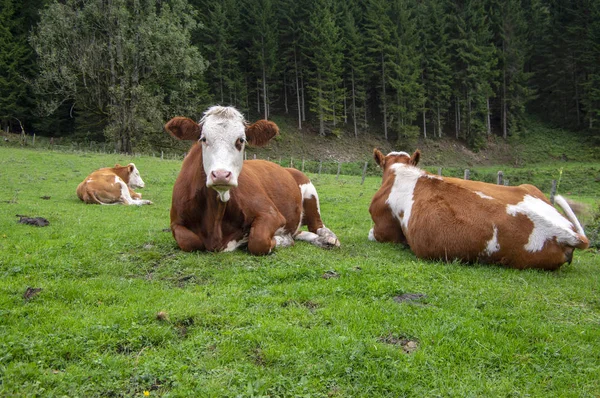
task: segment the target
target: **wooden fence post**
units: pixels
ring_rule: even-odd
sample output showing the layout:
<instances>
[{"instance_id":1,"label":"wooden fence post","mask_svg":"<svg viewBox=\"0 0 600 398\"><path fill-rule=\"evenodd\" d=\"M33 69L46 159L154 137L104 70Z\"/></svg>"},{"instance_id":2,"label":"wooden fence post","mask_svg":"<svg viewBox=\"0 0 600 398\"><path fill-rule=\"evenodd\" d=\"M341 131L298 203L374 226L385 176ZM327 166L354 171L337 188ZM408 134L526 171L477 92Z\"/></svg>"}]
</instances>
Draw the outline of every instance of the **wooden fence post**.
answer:
<instances>
[{"instance_id":1,"label":"wooden fence post","mask_svg":"<svg viewBox=\"0 0 600 398\"><path fill-rule=\"evenodd\" d=\"M337 171L336 180L340 178L339 177L341 169L341 162L338 162L338 167Z\"/></svg>"},{"instance_id":2,"label":"wooden fence post","mask_svg":"<svg viewBox=\"0 0 600 398\"><path fill-rule=\"evenodd\" d=\"M470 176L470 171L469 169L465 169L464 174L464 180L469 180Z\"/></svg>"},{"instance_id":3,"label":"wooden fence post","mask_svg":"<svg viewBox=\"0 0 600 398\"><path fill-rule=\"evenodd\" d=\"M364 165L363 170L362 176L361 185L363 185L365 180L367 168L368 166L368 161L366 161Z\"/></svg>"},{"instance_id":4,"label":"wooden fence post","mask_svg":"<svg viewBox=\"0 0 600 398\"><path fill-rule=\"evenodd\" d=\"M438 167L438 175L441 176L442 176L442 168L440 167Z\"/></svg>"},{"instance_id":5,"label":"wooden fence post","mask_svg":"<svg viewBox=\"0 0 600 398\"><path fill-rule=\"evenodd\" d=\"M253 159L256 160L256 154L253 154Z\"/></svg>"},{"instance_id":6,"label":"wooden fence post","mask_svg":"<svg viewBox=\"0 0 600 398\"><path fill-rule=\"evenodd\" d=\"M318 173L319 177L321 175L322 167L322 160L320 160L319 163Z\"/></svg>"},{"instance_id":7,"label":"wooden fence post","mask_svg":"<svg viewBox=\"0 0 600 398\"><path fill-rule=\"evenodd\" d=\"M305 166L305 160L303 157L302 162L301 171L304 172Z\"/></svg>"},{"instance_id":8,"label":"wooden fence post","mask_svg":"<svg viewBox=\"0 0 600 398\"><path fill-rule=\"evenodd\" d=\"M293 157L291 157L290 160L290 168L291 168L295 167L293 165Z\"/></svg>"},{"instance_id":9,"label":"wooden fence post","mask_svg":"<svg viewBox=\"0 0 600 398\"><path fill-rule=\"evenodd\" d=\"M32 146L35 146L35 132L33 135L32 142Z\"/></svg>"},{"instance_id":10,"label":"wooden fence post","mask_svg":"<svg viewBox=\"0 0 600 398\"><path fill-rule=\"evenodd\" d=\"M554 202L557 189L557 180L552 180L552 185L550 195L550 201L554 206Z\"/></svg>"},{"instance_id":11,"label":"wooden fence post","mask_svg":"<svg viewBox=\"0 0 600 398\"><path fill-rule=\"evenodd\" d=\"M161 149L161 160L164 160L164 153Z\"/></svg>"},{"instance_id":12,"label":"wooden fence post","mask_svg":"<svg viewBox=\"0 0 600 398\"><path fill-rule=\"evenodd\" d=\"M497 176L497 184L499 185L503 185L503 173L502 171L498 171Z\"/></svg>"}]
</instances>

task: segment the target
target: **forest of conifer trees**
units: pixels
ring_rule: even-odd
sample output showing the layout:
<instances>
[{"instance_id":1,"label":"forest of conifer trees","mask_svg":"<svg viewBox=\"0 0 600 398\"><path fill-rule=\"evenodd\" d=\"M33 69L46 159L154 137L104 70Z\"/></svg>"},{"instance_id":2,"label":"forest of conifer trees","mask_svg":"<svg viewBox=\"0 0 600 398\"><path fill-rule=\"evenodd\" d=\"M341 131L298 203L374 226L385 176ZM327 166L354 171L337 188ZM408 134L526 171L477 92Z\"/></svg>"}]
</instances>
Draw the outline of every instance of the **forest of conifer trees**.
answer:
<instances>
[{"instance_id":1,"label":"forest of conifer trees","mask_svg":"<svg viewBox=\"0 0 600 398\"><path fill-rule=\"evenodd\" d=\"M572 129L597 129L600 115L600 0L565 1L551 0L225 0L219 1L189 0L0 0L0 122L3 130L109 141L120 151L128 152L152 142L152 137L161 134L162 122L179 113L198 118L209 104L235 105L251 120L285 115L301 129L309 127L321 135L379 134L385 138L450 136L465 140L473 149L482 145L488 135L508 136L518 131L524 116L535 113L541 120Z\"/></svg>"}]
</instances>

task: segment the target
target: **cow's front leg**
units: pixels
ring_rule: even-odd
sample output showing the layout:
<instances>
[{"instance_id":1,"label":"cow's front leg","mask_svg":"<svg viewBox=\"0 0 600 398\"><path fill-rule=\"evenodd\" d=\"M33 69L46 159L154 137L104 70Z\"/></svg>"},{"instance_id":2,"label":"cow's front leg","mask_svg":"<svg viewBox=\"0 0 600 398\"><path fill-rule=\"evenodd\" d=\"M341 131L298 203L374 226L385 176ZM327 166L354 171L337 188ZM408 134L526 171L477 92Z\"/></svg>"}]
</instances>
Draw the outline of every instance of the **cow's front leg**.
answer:
<instances>
[{"instance_id":1,"label":"cow's front leg","mask_svg":"<svg viewBox=\"0 0 600 398\"><path fill-rule=\"evenodd\" d=\"M136 199L140 199L142 198L142 194L136 192L130 188L128 187L131 198Z\"/></svg>"},{"instance_id":2,"label":"cow's front leg","mask_svg":"<svg viewBox=\"0 0 600 398\"><path fill-rule=\"evenodd\" d=\"M388 217L380 217L375 221L375 225L369 232L368 236L369 240L381 242L389 242L406 244L407 242L403 232L398 221L390 216Z\"/></svg>"},{"instance_id":3,"label":"cow's front leg","mask_svg":"<svg viewBox=\"0 0 600 398\"><path fill-rule=\"evenodd\" d=\"M257 217L252 224L248 240L248 251L253 254L258 255L262 255L269 254L273 248L277 245L277 241L274 236L277 230L285 225L285 218L273 209L265 214Z\"/></svg>"},{"instance_id":4,"label":"cow's front leg","mask_svg":"<svg viewBox=\"0 0 600 398\"><path fill-rule=\"evenodd\" d=\"M171 224L172 233L179 247L184 251L190 252L197 250L205 250L205 246L201 238L196 234L184 226L179 224Z\"/></svg>"}]
</instances>

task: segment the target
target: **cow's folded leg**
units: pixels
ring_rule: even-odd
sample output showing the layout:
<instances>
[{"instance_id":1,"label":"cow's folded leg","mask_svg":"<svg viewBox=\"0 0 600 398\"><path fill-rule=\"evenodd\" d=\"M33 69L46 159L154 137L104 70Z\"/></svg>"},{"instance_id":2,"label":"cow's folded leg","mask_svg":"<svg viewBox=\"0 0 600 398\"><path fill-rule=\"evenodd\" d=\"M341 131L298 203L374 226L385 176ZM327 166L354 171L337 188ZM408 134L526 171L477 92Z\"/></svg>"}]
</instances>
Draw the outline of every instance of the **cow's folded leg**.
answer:
<instances>
[{"instance_id":1,"label":"cow's folded leg","mask_svg":"<svg viewBox=\"0 0 600 398\"><path fill-rule=\"evenodd\" d=\"M172 223L171 227L172 233L179 246L182 250L187 251L204 250L205 246L199 236L187 228L181 225L173 225Z\"/></svg>"},{"instance_id":2,"label":"cow's folded leg","mask_svg":"<svg viewBox=\"0 0 600 398\"><path fill-rule=\"evenodd\" d=\"M305 241L322 248L333 248L340 247L340 243L336 235L332 231L325 227L320 227L316 233L305 231L301 231L296 234L294 238L297 240Z\"/></svg>"},{"instance_id":3,"label":"cow's folded leg","mask_svg":"<svg viewBox=\"0 0 600 398\"><path fill-rule=\"evenodd\" d=\"M281 214L277 213L269 212L269 216L265 216L257 218L254 221L251 228L248 241L248 251L253 254L258 255L262 255L269 254L273 248L277 245L277 241L274 235L276 231L285 225L285 219Z\"/></svg>"}]
</instances>

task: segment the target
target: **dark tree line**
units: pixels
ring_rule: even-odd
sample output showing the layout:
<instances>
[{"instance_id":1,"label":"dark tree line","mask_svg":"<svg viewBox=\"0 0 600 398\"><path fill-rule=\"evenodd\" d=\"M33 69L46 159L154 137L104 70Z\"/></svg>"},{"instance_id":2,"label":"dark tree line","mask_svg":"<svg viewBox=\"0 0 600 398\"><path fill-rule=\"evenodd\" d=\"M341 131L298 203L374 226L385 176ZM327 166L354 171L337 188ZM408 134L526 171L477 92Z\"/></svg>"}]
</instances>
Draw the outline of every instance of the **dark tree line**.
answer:
<instances>
[{"instance_id":1,"label":"dark tree line","mask_svg":"<svg viewBox=\"0 0 600 398\"><path fill-rule=\"evenodd\" d=\"M298 129L310 127L322 135L373 132L389 138L450 135L465 140L473 147L480 147L491 134L505 137L517 131L527 111L539 115L541 119L569 128L597 130L600 113L600 0L563 1L553 0L224 0L218 2L201 0L67 0L58 2L45 0L0 0L0 122L4 130L33 130L43 134L67 134L94 139L107 138L123 152L150 142L160 134L160 120L185 111L198 118L205 106L214 103L237 106L251 119L283 114L297 121Z\"/></svg>"}]
</instances>

